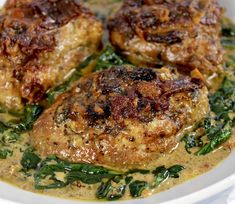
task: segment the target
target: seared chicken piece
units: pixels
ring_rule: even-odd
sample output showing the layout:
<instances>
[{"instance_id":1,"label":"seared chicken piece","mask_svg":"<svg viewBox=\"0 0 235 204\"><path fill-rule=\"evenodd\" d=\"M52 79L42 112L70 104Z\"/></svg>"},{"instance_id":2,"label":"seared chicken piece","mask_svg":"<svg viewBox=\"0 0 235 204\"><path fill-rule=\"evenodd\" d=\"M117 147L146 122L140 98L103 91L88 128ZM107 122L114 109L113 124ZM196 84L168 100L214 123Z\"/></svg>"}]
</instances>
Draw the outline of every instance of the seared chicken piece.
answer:
<instances>
[{"instance_id":1,"label":"seared chicken piece","mask_svg":"<svg viewBox=\"0 0 235 204\"><path fill-rule=\"evenodd\" d=\"M42 99L46 91L50 88L62 82L66 75L87 57L96 52L100 45L103 29L102 25L91 11L84 7L76 0L32 0L34 1L26 0L21 1L9 0L5 6L0 19L0 104L4 105L9 108L17 109L21 107L22 101L27 102L37 102Z\"/></svg>"},{"instance_id":2,"label":"seared chicken piece","mask_svg":"<svg viewBox=\"0 0 235 204\"><path fill-rule=\"evenodd\" d=\"M144 68L136 68L124 66L118 66L80 79L77 86L72 89L71 91L60 96L57 100L49 109L44 112L34 126L31 136L31 140L33 145L42 156L47 156L52 154L72 162L85 162L95 164L105 165L114 168L130 166L138 166L147 162L152 159L157 158L160 154L169 152L176 147L180 139L182 131L201 120L208 112L208 107L207 90L198 79L192 79L188 77L179 77L172 73L166 67L159 70Z\"/></svg>"},{"instance_id":3,"label":"seared chicken piece","mask_svg":"<svg viewBox=\"0 0 235 204\"><path fill-rule=\"evenodd\" d=\"M129 58L130 61L137 65L150 64L154 65L163 62L177 65L181 71L188 73L195 69L197 69L207 76L222 70L223 58L223 50L220 41L220 22L222 11L216 0L129 0L124 0L123 6L110 20L109 24L110 36L110 40L114 47Z\"/></svg>"}]
</instances>

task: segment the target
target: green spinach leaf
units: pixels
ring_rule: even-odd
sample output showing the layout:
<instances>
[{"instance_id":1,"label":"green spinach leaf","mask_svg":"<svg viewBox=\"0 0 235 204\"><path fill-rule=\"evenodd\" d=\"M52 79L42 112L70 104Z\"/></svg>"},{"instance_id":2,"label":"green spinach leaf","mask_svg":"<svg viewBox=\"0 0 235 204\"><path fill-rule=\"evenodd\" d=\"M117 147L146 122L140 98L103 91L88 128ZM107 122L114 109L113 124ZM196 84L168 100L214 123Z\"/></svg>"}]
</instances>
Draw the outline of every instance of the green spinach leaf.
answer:
<instances>
[{"instance_id":1,"label":"green spinach leaf","mask_svg":"<svg viewBox=\"0 0 235 204\"><path fill-rule=\"evenodd\" d=\"M16 143L20 137L20 135L24 132L29 130L32 129L33 124L40 115L44 109L40 106L36 105L28 105L25 107L24 114L18 119L19 120L7 122L9 123L0 122L0 149L2 156L0 156L0 159L6 159L7 157L12 155L14 147L14 143ZM6 150L7 147L7 152Z\"/></svg>"},{"instance_id":2,"label":"green spinach leaf","mask_svg":"<svg viewBox=\"0 0 235 204\"><path fill-rule=\"evenodd\" d=\"M14 127L15 131L22 132L26 131L31 130L34 122L36 121L43 111L43 107L38 105L27 105L25 108L24 117L21 119L19 124L18 124Z\"/></svg>"},{"instance_id":3,"label":"green spinach leaf","mask_svg":"<svg viewBox=\"0 0 235 204\"><path fill-rule=\"evenodd\" d=\"M169 175L171 178L179 178L179 173L186 168L182 167L184 166L179 165L175 165L173 166L169 168L168 167Z\"/></svg>"},{"instance_id":4,"label":"green spinach leaf","mask_svg":"<svg viewBox=\"0 0 235 204\"><path fill-rule=\"evenodd\" d=\"M114 65L122 65L126 63L121 57L117 55L111 46L107 46L100 55L97 59L96 65L94 70L97 71L101 71L107 69L108 69Z\"/></svg>"},{"instance_id":5,"label":"green spinach leaf","mask_svg":"<svg viewBox=\"0 0 235 204\"><path fill-rule=\"evenodd\" d=\"M9 156L12 156L13 153L12 150L6 149L0 149L0 159L5 159Z\"/></svg>"},{"instance_id":6,"label":"green spinach leaf","mask_svg":"<svg viewBox=\"0 0 235 204\"><path fill-rule=\"evenodd\" d=\"M202 148L198 150L195 154L199 156L200 155L205 155L213 151L230 138L232 133L231 122L226 124L225 125L222 129L216 130L213 136L213 138L211 138L209 142L205 144Z\"/></svg>"},{"instance_id":7,"label":"green spinach leaf","mask_svg":"<svg viewBox=\"0 0 235 204\"><path fill-rule=\"evenodd\" d=\"M164 166L160 166L158 167L152 172L155 176L155 184L153 185L154 187L159 185L163 182L169 178L179 178L179 174L184 168L183 166L179 165L175 165L168 168L168 169Z\"/></svg>"},{"instance_id":8,"label":"green spinach leaf","mask_svg":"<svg viewBox=\"0 0 235 204\"><path fill-rule=\"evenodd\" d=\"M161 167L157 167L152 173L155 175L155 179L156 185L159 185L164 181L169 178L169 174L170 176L168 169L165 168L165 166L159 166Z\"/></svg>"},{"instance_id":9,"label":"green spinach leaf","mask_svg":"<svg viewBox=\"0 0 235 204\"><path fill-rule=\"evenodd\" d=\"M24 151L21 161L22 162L20 162L23 168L23 170L27 171L31 169L36 169L37 167L37 166L41 160L39 156L38 155L34 153L34 149L30 147L28 148Z\"/></svg>"},{"instance_id":10,"label":"green spinach leaf","mask_svg":"<svg viewBox=\"0 0 235 204\"><path fill-rule=\"evenodd\" d=\"M235 37L235 28L233 27L223 27L222 30L222 36L231 37Z\"/></svg>"},{"instance_id":11,"label":"green spinach leaf","mask_svg":"<svg viewBox=\"0 0 235 204\"><path fill-rule=\"evenodd\" d=\"M54 188L63 187L76 181L80 181L87 184L94 184L102 182L103 179L109 179L121 173L117 172L98 166L95 166L90 164L76 163L71 163L61 160L56 157L52 156L53 157L48 158L40 163L39 166L36 171L35 176L35 188L38 189L49 189ZM65 174L63 180L59 180L57 177L57 173L61 173ZM41 184L46 180L49 184L45 185Z\"/></svg>"},{"instance_id":12,"label":"green spinach leaf","mask_svg":"<svg viewBox=\"0 0 235 204\"><path fill-rule=\"evenodd\" d=\"M219 90L215 93L209 96L209 100L211 109L215 114L215 116L206 118L195 130L193 134L187 135L181 140L185 142L185 148L187 152L192 153L188 150L195 147L200 148L194 154L198 156L201 155L205 155L213 151L220 146L230 138L232 133L232 127L234 126L235 114L235 82L227 77L226 77L223 82ZM202 135L201 135L197 132L202 132ZM204 142L202 142L202 138L204 138ZM201 129L201 131L197 130Z\"/></svg>"},{"instance_id":13,"label":"green spinach leaf","mask_svg":"<svg viewBox=\"0 0 235 204\"><path fill-rule=\"evenodd\" d=\"M131 196L135 198L135 197L139 197L141 196L143 191L148 187L148 183L145 181L136 180L136 181L131 182L129 186Z\"/></svg>"}]
</instances>

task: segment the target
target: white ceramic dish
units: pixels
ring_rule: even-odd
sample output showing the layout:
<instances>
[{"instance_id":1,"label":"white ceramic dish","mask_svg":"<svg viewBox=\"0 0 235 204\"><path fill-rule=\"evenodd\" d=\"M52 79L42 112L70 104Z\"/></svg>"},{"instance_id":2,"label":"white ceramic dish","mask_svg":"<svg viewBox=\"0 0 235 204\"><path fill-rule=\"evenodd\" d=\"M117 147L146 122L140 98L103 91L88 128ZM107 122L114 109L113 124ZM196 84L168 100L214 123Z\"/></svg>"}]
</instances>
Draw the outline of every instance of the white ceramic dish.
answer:
<instances>
[{"instance_id":1,"label":"white ceramic dish","mask_svg":"<svg viewBox=\"0 0 235 204\"><path fill-rule=\"evenodd\" d=\"M113 203L120 204L140 204L144 203L151 204L181 204L194 203L202 200L223 191L224 190L235 184L235 152L234 152L215 169L205 174L167 191L157 194L145 199L132 200L126 201L119 201ZM43 204L41 203L49 204L97 204L100 202L92 202L72 201L60 199L55 198L36 194L24 191L2 182L0 182L0 204ZM235 0L219 0L224 7L226 7L228 16L235 20ZM4 0L0 0L0 4L4 4Z\"/></svg>"}]
</instances>

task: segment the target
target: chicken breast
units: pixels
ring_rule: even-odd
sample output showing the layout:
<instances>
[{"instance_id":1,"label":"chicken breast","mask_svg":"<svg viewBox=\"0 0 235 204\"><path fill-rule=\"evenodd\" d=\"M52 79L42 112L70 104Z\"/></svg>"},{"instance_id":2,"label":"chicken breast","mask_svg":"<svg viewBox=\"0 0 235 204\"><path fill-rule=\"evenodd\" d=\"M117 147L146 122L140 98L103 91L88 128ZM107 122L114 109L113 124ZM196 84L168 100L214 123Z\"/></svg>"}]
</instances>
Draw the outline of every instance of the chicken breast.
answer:
<instances>
[{"instance_id":1,"label":"chicken breast","mask_svg":"<svg viewBox=\"0 0 235 204\"><path fill-rule=\"evenodd\" d=\"M124 0L122 8L111 18L109 22L110 40L113 46L119 51L128 57L131 62L138 65L148 64L155 65L163 62L177 65L180 71L188 73L195 69L200 70L203 74L207 76L222 70L223 58L223 50L220 41L220 31L221 27L220 22L222 11L216 0L128 0Z\"/></svg>"},{"instance_id":2,"label":"chicken breast","mask_svg":"<svg viewBox=\"0 0 235 204\"><path fill-rule=\"evenodd\" d=\"M100 45L102 36L103 28L102 24L97 19L93 13L88 9L84 7L76 0L69 1L65 0L24 0L22 1L8 0L0 17L0 104L11 109L18 109L22 106L22 101L31 103L40 101L48 89L55 86L63 81L66 75L87 57L96 52Z\"/></svg>"},{"instance_id":3,"label":"chicken breast","mask_svg":"<svg viewBox=\"0 0 235 204\"><path fill-rule=\"evenodd\" d=\"M152 159L158 158L160 154L169 152L176 147L184 130L202 119L208 112L208 108L207 90L198 79L192 79L188 77L181 77L174 74L167 68L163 68L159 70L147 68L136 68L125 66L119 66L81 78L77 86L73 88L70 92L61 95L51 107L43 113L39 119L35 124L31 136L31 140L32 144L42 156L47 156L52 154L72 162L83 162L102 165L115 168L139 167Z\"/></svg>"}]
</instances>

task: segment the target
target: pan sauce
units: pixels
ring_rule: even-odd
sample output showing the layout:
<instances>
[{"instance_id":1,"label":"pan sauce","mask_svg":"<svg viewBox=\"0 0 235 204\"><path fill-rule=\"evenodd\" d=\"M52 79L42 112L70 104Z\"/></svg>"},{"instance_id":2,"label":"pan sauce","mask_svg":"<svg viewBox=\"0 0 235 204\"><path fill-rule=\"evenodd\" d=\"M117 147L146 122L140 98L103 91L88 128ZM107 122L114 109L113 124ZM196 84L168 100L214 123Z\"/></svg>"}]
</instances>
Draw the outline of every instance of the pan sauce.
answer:
<instances>
[{"instance_id":1,"label":"pan sauce","mask_svg":"<svg viewBox=\"0 0 235 204\"><path fill-rule=\"evenodd\" d=\"M32 176L28 177L23 174L19 172L22 168L20 162L22 155L22 151L20 150L27 148L28 134L24 134L21 138L21 142L17 145L14 151L14 155L5 160L1 160L0 171L0 178L5 181L15 185L25 190L34 192L41 193L48 195L53 196L71 199L80 199L91 200L96 199L95 195L96 191L100 184L88 185L78 182L61 189L46 190L40 191L34 189L34 182ZM228 156L230 152L229 148L225 148L223 147L214 152L207 155L198 157L187 153L184 148L184 144L182 142L177 149L172 153L168 155L164 155L156 161L151 162L146 168L151 169L158 166L164 165L168 167L174 164L182 164L185 168L180 175L179 179L170 179L163 183L157 188L151 191L149 190L145 190L142 195L144 196L148 196L154 193L167 190L174 186L189 180L212 169L217 166L220 162ZM153 179L153 177L149 175L144 175L137 173L134 177L139 180L146 180L151 182ZM132 198L127 192L124 199Z\"/></svg>"}]
</instances>

